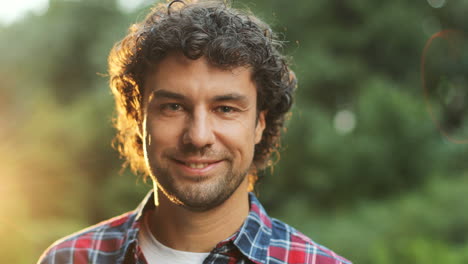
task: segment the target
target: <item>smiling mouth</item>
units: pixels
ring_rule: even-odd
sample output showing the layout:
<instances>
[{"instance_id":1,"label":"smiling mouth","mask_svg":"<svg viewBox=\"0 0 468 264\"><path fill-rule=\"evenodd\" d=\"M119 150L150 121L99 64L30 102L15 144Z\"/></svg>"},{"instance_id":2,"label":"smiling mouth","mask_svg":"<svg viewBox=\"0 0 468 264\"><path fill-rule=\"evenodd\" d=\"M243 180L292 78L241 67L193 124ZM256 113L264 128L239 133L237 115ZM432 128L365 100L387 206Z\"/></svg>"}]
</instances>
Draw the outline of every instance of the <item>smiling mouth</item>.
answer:
<instances>
[{"instance_id":1,"label":"smiling mouth","mask_svg":"<svg viewBox=\"0 0 468 264\"><path fill-rule=\"evenodd\" d=\"M211 165L219 163L222 160L217 160L202 162L196 162L184 161L176 159L174 159L177 163L182 164L190 168L195 169L203 169L208 167Z\"/></svg>"},{"instance_id":2,"label":"smiling mouth","mask_svg":"<svg viewBox=\"0 0 468 264\"><path fill-rule=\"evenodd\" d=\"M198 169L202 169L208 166L209 165L211 164L208 163L183 163L186 165L191 168Z\"/></svg>"}]
</instances>

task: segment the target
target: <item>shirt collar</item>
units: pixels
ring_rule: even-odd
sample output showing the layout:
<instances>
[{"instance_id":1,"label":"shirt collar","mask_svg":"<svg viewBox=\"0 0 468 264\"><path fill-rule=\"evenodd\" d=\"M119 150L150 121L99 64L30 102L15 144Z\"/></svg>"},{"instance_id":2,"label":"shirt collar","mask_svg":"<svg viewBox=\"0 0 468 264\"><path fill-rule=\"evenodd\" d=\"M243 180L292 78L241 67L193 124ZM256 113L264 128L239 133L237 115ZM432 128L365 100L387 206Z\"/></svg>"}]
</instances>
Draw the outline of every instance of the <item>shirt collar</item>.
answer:
<instances>
[{"instance_id":1,"label":"shirt collar","mask_svg":"<svg viewBox=\"0 0 468 264\"><path fill-rule=\"evenodd\" d=\"M126 236L126 241L122 248L124 253L118 263L129 264L138 263L142 263L141 259L145 259L138 245L138 241L137 239L139 231L141 227L141 223L142 217L145 213L147 211L155 207L154 196L154 192L155 191L151 190L140 203L130 216L128 222L131 227L127 229Z\"/></svg>"},{"instance_id":2,"label":"shirt collar","mask_svg":"<svg viewBox=\"0 0 468 264\"><path fill-rule=\"evenodd\" d=\"M251 260L257 263L265 263L272 233L272 227L271 218L267 215L265 210L253 193L249 193L250 211L245 221L234 240L234 245L247 257Z\"/></svg>"},{"instance_id":3,"label":"shirt collar","mask_svg":"<svg viewBox=\"0 0 468 264\"><path fill-rule=\"evenodd\" d=\"M234 239L233 243L240 251L244 255L255 263L265 263L272 233L272 224L271 219L267 214L265 210L253 193L249 193L250 210L248 216L239 230L231 239ZM138 230L141 225L140 221L145 212L155 207L154 196L154 192L152 189L145 197L135 210L136 215L134 225ZM136 234L132 235L136 238Z\"/></svg>"},{"instance_id":4,"label":"shirt collar","mask_svg":"<svg viewBox=\"0 0 468 264\"><path fill-rule=\"evenodd\" d=\"M151 209L154 208L155 208L155 201L154 194L154 190L152 190L148 192L148 193L142 201L135 210L136 216L135 220L136 222L140 222L141 217L143 216L146 211Z\"/></svg>"}]
</instances>

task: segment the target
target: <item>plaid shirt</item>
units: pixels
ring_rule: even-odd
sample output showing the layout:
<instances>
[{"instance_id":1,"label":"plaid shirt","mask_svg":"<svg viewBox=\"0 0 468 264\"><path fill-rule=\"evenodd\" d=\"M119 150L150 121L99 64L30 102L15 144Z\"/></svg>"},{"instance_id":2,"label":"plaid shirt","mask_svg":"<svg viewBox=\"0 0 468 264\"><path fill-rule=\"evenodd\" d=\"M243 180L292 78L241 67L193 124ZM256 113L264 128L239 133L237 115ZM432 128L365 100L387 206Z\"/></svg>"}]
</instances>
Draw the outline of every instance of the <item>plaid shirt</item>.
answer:
<instances>
[{"instance_id":1,"label":"plaid shirt","mask_svg":"<svg viewBox=\"0 0 468 264\"><path fill-rule=\"evenodd\" d=\"M255 196L250 192L250 213L239 231L229 238L218 243L203 263L224 263L228 264L241 263L274 263L347 264L351 264L351 262L339 256L332 251L318 244L288 225L278 220L269 217ZM153 192L150 192L136 210L124 214L93 226L58 241L49 247L39 259L38 264L63 264L67 263L82 264L88 263L103 264L119 263L126 264L132 263L139 264L146 264L147 262L138 244L137 236L141 223L142 216L144 212L154 206Z\"/></svg>"}]
</instances>

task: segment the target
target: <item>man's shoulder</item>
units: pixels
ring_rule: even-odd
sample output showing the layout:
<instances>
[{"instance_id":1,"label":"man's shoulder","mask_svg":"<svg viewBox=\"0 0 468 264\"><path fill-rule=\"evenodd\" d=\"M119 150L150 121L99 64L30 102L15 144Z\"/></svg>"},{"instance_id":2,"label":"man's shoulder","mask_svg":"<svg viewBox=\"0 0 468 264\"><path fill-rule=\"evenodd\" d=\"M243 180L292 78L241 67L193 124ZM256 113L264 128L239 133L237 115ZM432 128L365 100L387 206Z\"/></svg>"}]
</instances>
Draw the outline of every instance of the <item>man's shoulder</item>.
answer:
<instances>
[{"instance_id":1,"label":"man's shoulder","mask_svg":"<svg viewBox=\"0 0 468 264\"><path fill-rule=\"evenodd\" d=\"M46 249L37 263L43 264L50 263L56 263L60 264L65 263L101 263L92 260L101 259L104 255L109 259L119 256L121 249L128 237L132 235L132 225L136 216L134 210L104 221L84 229L58 240Z\"/></svg>"},{"instance_id":2,"label":"man's shoulder","mask_svg":"<svg viewBox=\"0 0 468 264\"><path fill-rule=\"evenodd\" d=\"M272 218L272 233L270 241L270 245L269 254L271 258L287 261L285 263L306 263L329 264L351 264L351 261L347 260L326 247L319 244L293 227L277 219Z\"/></svg>"}]
</instances>

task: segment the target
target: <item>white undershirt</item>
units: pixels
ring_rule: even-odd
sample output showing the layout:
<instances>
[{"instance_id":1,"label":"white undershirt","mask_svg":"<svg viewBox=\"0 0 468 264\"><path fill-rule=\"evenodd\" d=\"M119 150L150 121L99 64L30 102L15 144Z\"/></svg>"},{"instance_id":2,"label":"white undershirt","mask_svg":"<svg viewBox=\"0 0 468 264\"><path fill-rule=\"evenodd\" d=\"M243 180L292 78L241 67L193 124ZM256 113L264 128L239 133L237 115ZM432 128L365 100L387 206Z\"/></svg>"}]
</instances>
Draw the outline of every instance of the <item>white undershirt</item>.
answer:
<instances>
[{"instance_id":1,"label":"white undershirt","mask_svg":"<svg viewBox=\"0 0 468 264\"><path fill-rule=\"evenodd\" d=\"M146 213L143 220L141 228L138 235L138 241L144 256L149 264L202 264L204 260L210 253L203 253L191 252L175 250L164 245L157 241L150 231L148 223L148 219L149 213Z\"/></svg>"}]
</instances>

